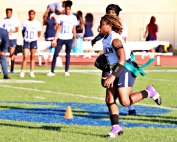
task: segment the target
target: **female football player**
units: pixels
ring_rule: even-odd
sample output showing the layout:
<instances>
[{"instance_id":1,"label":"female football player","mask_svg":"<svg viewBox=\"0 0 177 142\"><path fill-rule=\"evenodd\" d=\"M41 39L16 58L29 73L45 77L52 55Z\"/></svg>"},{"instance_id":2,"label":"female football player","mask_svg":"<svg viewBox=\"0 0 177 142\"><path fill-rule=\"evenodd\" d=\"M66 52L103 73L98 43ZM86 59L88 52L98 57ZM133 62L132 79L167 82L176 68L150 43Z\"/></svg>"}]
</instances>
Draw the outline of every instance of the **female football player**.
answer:
<instances>
[{"instance_id":1,"label":"female football player","mask_svg":"<svg viewBox=\"0 0 177 142\"><path fill-rule=\"evenodd\" d=\"M24 77L25 75L24 70L26 66L27 59L29 55L29 51L30 53L30 75L31 77L35 77L33 70L34 70L34 62L35 54L37 47L37 41L39 36L40 38L41 32L41 24L36 20L35 19L35 11L33 10L28 11L29 19L25 20L22 25L22 35L24 39L23 50L23 59L21 69L20 77Z\"/></svg>"},{"instance_id":2,"label":"female football player","mask_svg":"<svg viewBox=\"0 0 177 142\"><path fill-rule=\"evenodd\" d=\"M126 47L123 38L121 37L122 27L120 20L117 16L111 15L110 14L102 17L100 22L99 31L100 34L104 35L103 41L103 50L104 54L106 57L109 65L112 69L109 76L105 77L104 85L107 89L106 92L106 96L105 100L109 111L111 124L112 124L112 128L111 130L106 137L116 137L121 134L123 134L123 130L119 125L119 113L115 98L119 97L120 104L124 106L129 106L142 100L145 98L152 98L159 106L161 103L161 99L159 94L158 94L153 86L149 86L145 89L139 92L133 93L132 94L132 89L136 76L129 70L124 66L125 62L126 62L131 66L133 66L132 62L130 59L130 55L129 51ZM116 80L117 85L113 85L114 81ZM98 67L99 69L99 65L98 63Z\"/></svg>"}]
</instances>

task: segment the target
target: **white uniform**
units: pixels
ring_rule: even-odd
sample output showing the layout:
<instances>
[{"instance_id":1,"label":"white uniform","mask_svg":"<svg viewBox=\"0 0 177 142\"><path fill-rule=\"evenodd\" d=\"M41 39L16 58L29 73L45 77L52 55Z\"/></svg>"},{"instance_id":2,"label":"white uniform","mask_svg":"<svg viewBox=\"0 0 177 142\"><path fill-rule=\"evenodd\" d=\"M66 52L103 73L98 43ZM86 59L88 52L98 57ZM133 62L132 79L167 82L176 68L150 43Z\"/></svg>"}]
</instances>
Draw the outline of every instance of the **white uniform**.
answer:
<instances>
[{"instance_id":1,"label":"white uniform","mask_svg":"<svg viewBox=\"0 0 177 142\"><path fill-rule=\"evenodd\" d=\"M24 40L28 42L33 41L37 41L38 39L38 31L41 31L41 25L38 21L34 19L33 21L25 20L22 25L22 30L26 31L25 32Z\"/></svg>"},{"instance_id":2,"label":"white uniform","mask_svg":"<svg viewBox=\"0 0 177 142\"><path fill-rule=\"evenodd\" d=\"M59 15L57 22L58 23L59 23L61 27L60 26L60 31L58 35L58 38L63 40L72 39L73 37L73 31L72 33L73 27L77 25L77 19L75 15L71 14L70 15L62 14L63 15Z\"/></svg>"},{"instance_id":3,"label":"white uniform","mask_svg":"<svg viewBox=\"0 0 177 142\"><path fill-rule=\"evenodd\" d=\"M19 23L18 19L14 17L13 17L9 18L10 19L6 18L2 19L1 26L1 27L9 32L12 31L14 31L17 26L18 28L20 24ZM12 33L12 35L9 35L9 39L12 40L13 39L17 39L17 31L16 33Z\"/></svg>"},{"instance_id":4,"label":"white uniform","mask_svg":"<svg viewBox=\"0 0 177 142\"><path fill-rule=\"evenodd\" d=\"M112 64L118 63L119 59L118 57L115 49L112 45L112 41L115 39L119 39L122 43L125 53L126 59L127 61L130 57L130 52L129 48L126 48L125 43L123 39L120 34L116 33L117 32L112 31L110 35L105 39L102 40L103 45L103 49L104 53L107 58L109 66L110 65L114 65Z\"/></svg>"}]
</instances>

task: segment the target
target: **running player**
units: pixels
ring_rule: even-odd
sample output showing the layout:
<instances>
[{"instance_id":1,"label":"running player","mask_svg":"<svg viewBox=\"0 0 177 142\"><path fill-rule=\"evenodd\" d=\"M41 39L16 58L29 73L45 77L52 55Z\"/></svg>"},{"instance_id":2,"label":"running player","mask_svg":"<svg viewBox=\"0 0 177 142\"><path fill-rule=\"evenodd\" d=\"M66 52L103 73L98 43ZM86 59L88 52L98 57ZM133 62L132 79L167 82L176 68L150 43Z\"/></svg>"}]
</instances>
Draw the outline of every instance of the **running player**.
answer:
<instances>
[{"instance_id":1,"label":"running player","mask_svg":"<svg viewBox=\"0 0 177 142\"><path fill-rule=\"evenodd\" d=\"M6 31L7 30L9 37L10 41L9 39L9 50L11 62L11 66L10 71L12 73L14 73L14 68L15 56L14 54L17 43L17 34L19 25L19 21L16 19L18 18L12 17L12 11L14 11L10 8L7 8L6 11L6 19L5 17L2 21L2 29L3 27Z\"/></svg>"},{"instance_id":2,"label":"running player","mask_svg":"<svg viewBox=\"0 0 177 142\"><path fill-rule=\"evenodd\" d=\"M24 39L23 50L24 48L23 53L23 59L21 69L20 77L24 77L25 75L24 70L26 66L27 59L29 55L29 51L30 53L30 75L31 77L35 77L33 70L34 70L34 63L35 59L34 61L35 54L37 47L37 41L39 36L40 38L41 32L41 25L38 21L34 19L35 15L35 11L34 10L30 10L28 13L29 17L29 19L24 21L22 25L22 35Z\"/></svg>"},{"instance_id":3,"label":"running player","mask_svg":"<svg viewBox=\"0 0 177 142\"><path fill-rule=\"evenodd\" d=\"M104 35L104 38L102 42L103 44L103 48L104 54L106 57L108 61L109 67L113 67L111 71L110 76L104 78L105 80L103 85L107 88L106 93L106 103L109 111L111 124L112 124L112 128L110 132L105 136L108 137L116 137L121 134L123 134L123 130L119 125L119 112L117 104L115 99L118 97L121 105L125 106L129 106L142 100L146 98L152 98L159 106L161 103L161 99L159 94L158 94L153 86L149 86L145 89L139 92L133 93L132 92L133 85L136 77L133 73L128 70L124 65L126 63L130 65L128 66L134 67L131 60L130 59L130 55L129 50L130 49L126 48L125 43L123 39L120 35L122 31L122 26L120 20L118 16L110 15L110 14L102 17L101 19L99 28L100 28L99 33ZM116 86L114 85L113 84L116 79L117 84ZM97 67L99 68L99 63Z\"/></svg>"},{"instance_id":4,"label":"running player","mask_svg":"<svg viewBox=\"0 0 177 142\"><path fill-rule=\"evenodd\" d=\"M70 1L66 1L65 4L65 14L59 15L57 22L58 24L57 29L54 40L52 41L53 45L55 45L57 44L53 58L52 63L51 70L52 71L48 73L47 76L55 76L54 71L56 63L56 58L57 58L59 53L61 50L63 45L65 45L66 49L65 50L66 54L65 71L65 76L69 76L69 71L68 73L70 61L70 54L72 42L73 37L74 37L74 41L73 43L75 48L76 32L77 18L72 13L71 15L71 10L72 2Z\"/></svg>"},{"instance_id":5,"label":"running player","mask_svg":"<svg viewBox=\"0 0 177 142\"><path fill-rule=\"evenodd\" d=\"M119 12L123 10L117 5L115 4L111 4L107 6L106 10L106 14L108 14L115 15L119 17ZM122 28L122 32L121 35L125 43L127 39L127 37L128 31L127 26L120 18L120 23L121 23L123 30ZM129 106L128 105L128 110L129 108L128 113L130 115L136 115L136 111L133 105ZM104 35L100 35L99 33L99 35L95 37L92 41L92 45L96 43L96 41L100 40L103 36ZM106 74L108 73L103 72L102 75L102 77L107 76ZM103 84L103 79L102 81L102 86ZM130 53L130 50L129 51Z\"/></svg>"}]
</instances>

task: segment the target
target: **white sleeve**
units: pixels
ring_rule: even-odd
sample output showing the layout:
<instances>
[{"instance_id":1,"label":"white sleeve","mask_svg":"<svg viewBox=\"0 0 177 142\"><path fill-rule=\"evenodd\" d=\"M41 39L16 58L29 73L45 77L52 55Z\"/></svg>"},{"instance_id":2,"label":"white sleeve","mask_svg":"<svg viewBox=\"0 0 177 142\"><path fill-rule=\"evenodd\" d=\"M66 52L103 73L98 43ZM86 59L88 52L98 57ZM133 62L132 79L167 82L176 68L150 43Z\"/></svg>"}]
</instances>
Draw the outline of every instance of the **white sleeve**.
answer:
<instances>
[{"instance_id":1,"label":"white sleeve","mask_svg":"<svg viewBox=\"0 0 177 142\"><path fill-rule=\"evenodd\" d=\"M122 33L121 34L122 37L126 37L127 39L128 35L128 29L126 24L122 21L121 22L123 29Z\"/></svg>"}]
</instances>

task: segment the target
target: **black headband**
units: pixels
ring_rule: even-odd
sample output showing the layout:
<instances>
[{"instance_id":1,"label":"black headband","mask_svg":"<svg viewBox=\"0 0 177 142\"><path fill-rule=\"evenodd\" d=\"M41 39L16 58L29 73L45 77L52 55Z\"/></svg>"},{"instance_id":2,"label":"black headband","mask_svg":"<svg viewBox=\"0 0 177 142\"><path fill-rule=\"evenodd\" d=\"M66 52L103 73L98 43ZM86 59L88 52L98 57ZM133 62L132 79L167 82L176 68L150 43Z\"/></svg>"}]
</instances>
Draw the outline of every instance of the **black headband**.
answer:
<instances>
[{"instance_id":1,"label":"black headband","mask_svg":"<svg viewBox=\"0 0 177 142\"><path fill-rule=\"evenodd\" d=\"M115 11L116 14L119 15L119 12L123 10L119 7L120 6L113 4L109 4L111 5L108 5L106 9L106 13L108 13L109 10L111 10Z\"/></svg>"}]
</instances>

